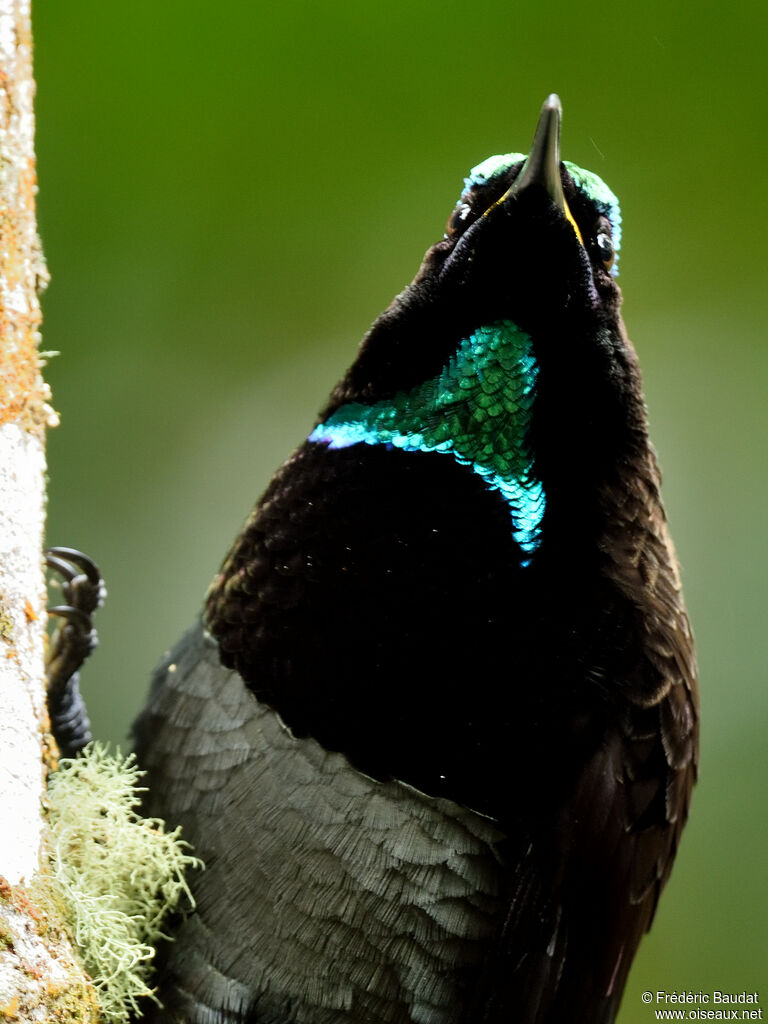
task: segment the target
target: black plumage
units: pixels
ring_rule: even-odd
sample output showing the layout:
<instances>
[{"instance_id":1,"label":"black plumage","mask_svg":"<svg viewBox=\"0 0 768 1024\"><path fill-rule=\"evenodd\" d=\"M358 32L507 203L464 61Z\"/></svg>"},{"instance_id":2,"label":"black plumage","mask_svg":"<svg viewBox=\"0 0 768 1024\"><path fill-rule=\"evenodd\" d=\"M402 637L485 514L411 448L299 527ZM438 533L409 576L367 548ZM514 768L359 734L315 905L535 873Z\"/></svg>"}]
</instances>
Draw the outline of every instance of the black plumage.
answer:
<instances>
[{"instance_id":1,"label":"black plumage","mask_svg":"<svg viewBox=\"0 0 768 1024\"><path fill-rule=\"evenodd\" d=\"M151 1020L255 1024L599 1022L613 1021L632 958L669 873L687 812L696 769L697 697L693 644L659 492L660 478L647 427L637 359L619 318L620 295L610 268L612 224L600 191L558 161L559 103L546 102L531 155L471 180L444 238L430 249L415 280L376 321L318 421L325 425L372 408L402 411L434 397L425 432L455 413L463 423L499 409L491 375L480 408L437 394L460 345L481 327L512 323L530 339L535 382L529 409L498 414L498 445L515 428L517 452L547 500L529 543L519 540L524 507L466 458L444 451L400 449L382 436L340 445L314 434L276 474L211 586L204 616L161 665L135 731L140 762L149 772L148 810L182 827L208 869L191 880L198 906L178 920L176 940L163 954L158 991L167 1008L150 1013Z\"/></svg>"}]
</instances>

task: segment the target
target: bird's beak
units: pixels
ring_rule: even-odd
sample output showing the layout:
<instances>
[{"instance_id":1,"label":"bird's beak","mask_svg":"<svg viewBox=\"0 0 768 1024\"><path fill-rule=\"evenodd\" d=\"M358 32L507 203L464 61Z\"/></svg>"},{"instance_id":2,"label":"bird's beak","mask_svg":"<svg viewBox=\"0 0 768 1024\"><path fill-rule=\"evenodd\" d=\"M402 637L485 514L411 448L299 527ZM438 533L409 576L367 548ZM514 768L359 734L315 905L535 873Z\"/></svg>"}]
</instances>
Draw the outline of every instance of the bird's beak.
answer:
<instances>
[{"instance_id":1,"label":"bird's beak","mask_svg":"<svg viewBox=\"0 0 768 1024\"><path fill-rule=\"evenodd\" d=\"M560 99L556 94L552 94L544 101L529 155L518 176L509 189L495 205L503 203L510 198L517 196L533 185L544 189L572 226L580 243L584 244L580 230L569 208L564 195L560 173L560 137L562 110Z\"/></svg>"}]
</instances>

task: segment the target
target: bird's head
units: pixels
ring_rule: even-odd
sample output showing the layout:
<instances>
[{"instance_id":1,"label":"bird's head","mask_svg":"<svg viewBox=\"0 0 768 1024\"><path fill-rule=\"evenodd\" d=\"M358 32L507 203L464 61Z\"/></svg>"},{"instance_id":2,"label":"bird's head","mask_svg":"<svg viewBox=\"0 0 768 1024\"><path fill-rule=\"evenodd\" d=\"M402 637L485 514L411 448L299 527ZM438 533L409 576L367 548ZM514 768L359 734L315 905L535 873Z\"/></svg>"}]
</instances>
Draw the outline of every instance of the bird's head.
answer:
<instances>
[{"instance_id":1,"label":"bird's head","mask_svg":"<svg viewBox=\"0 0 768 1024\"><path fill-rule=\"evenodd\" d=\"M535 345L546 335L594 334L602 325L618 330L621 296L616 280L621 219L617 197L597 175L560 159L561 104L556 94L544 102L529 155L513 153L490 157L471 170L442 238L427 251L417 276L377 320L363 342L357 360L332 397L325 414L344 402L377 400L407 389L433 376L450 360L460 343L478 329L500 321L510 321L533 338Z\"/></svg>"},{"instance_id":2,"label":"bird's head","mask_svg":"<svg viewBox=\"0 0 768 1024\"><path fill-rule=\"evenodd\" d=\"M561 104L553 94L544 103L529 155L514 153L491 157L471 170L456 207L448 220L445 237L427 253L420 277L438 289L450 291L458 302L474 307L480 317L510 317L523 329L534 331L545 319L556 319L580 308L614 314L619 305L619 293L615 283L621 219L617 197L598 176L560 159Z\"/></svg>"}]
</instances>

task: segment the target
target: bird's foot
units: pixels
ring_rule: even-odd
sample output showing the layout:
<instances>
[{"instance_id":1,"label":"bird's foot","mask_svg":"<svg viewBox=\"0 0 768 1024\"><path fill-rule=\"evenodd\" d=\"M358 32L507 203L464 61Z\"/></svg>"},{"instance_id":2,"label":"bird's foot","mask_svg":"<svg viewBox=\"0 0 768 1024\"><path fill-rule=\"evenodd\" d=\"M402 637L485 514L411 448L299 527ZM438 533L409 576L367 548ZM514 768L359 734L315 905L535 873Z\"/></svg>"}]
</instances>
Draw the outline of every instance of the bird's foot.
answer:
<instances>
[{"instance_id":1,"label":"bird's foot","mask_svg":"<svg viewBox=\"0 0 768 1024\"><path fill-rule=\"evenodd\" d=\"M62 755L66 757L75 756L91 739L90 726L85 705L79 690L79 669L98 643L97 633L93 627L92 614L104 602L106 590L98 568L93 561L77 550L63 547L52 547L45 552L46 564L60 576L59 583L65 603L49 608L49 615L57 615L63 620L51 637L46 663L48 703L52 731Z\"/></svg>"}]
</instances>

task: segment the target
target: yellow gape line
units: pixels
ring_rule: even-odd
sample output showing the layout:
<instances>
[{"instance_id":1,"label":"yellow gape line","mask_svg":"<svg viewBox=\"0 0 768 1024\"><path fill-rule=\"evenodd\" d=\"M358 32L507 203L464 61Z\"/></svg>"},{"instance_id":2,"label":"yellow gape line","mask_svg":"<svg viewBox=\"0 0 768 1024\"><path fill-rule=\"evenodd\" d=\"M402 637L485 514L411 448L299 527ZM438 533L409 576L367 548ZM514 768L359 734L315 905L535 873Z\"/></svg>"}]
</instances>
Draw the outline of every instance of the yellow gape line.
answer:
<instances>
[{"instance_id":1,"label":"yellow gape line","mask_svg":"<svg viewBox=\"0 0 768 1024\"><path fill-rule=\"evenodd\" d=\"M573 228L580 243L584 248L584 242L579 228L566 202L564 206L564 213L566 218Z\"/></svg>"}]
</instances>

